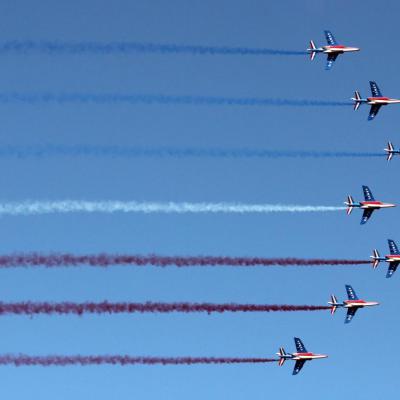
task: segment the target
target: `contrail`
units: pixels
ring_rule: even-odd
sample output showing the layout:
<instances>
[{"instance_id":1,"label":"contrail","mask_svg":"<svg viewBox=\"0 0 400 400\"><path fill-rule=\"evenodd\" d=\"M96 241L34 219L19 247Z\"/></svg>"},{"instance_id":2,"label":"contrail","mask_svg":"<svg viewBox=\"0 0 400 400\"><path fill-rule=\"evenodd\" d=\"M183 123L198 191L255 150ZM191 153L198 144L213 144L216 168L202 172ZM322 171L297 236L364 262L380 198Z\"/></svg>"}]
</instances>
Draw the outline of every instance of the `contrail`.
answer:
<instances>
[{"instance_id":1,"label":"contrail","mask_svg":"<svg viewBox=\"0 0 400 400\"><path fill-rule=\"evenodd\" d=\"M96 93L20 93L10 92L8 93L0 93L0 103L22 103L31 104L46 103L65 104L69 103L92 104L129 104L133 105L140 104L151 105L155 104L172 105L239 106L286 106L305 107L348 106L354 103L347 101L338 101L303 99L268 98L248 97L231 97L209 96L179 95L145 94Z\"/></svg>"},{"instance_id":2,"label":"contrail","mask_svg":"<svg viewBox=\"0 0 400 400\"><path fill-rule=\"evenodd\" d=\"M288 205L274 204L258 204L228 203L224 202L218 203L159 202L117 201L87 201L66 200L62 201L32 201L0 203L0 216L10 215L14 216L23 215L35 215L61 213L74 213L78 212L89 213L114 213L118 212L127 213L143 213L147 214L156 213L172 214L203 213L231 213L242 214L255 213L262 214L284 212L294 213L309 212L328 212L344 210L347 207L335 206Z\"/></svg>"},{"instance_id":3,"label":"contrail","mask_svg":"<svg viewBox=\"0 0 400 400\"><path fill-rule=\"evenodd\" d=\"M244 358L214 357L155 357L141 356L137 357L125 355L107 355L85 356L81 355L63 356L58 355L40 356L33 356L22 354L15 355L11 354L0 355L0 365L29 366L67 366L78 365L82 366L97 365L119 365L123 366L140 364L145 365L183 365L206 364L240 364L269 363L278 361L277 359L267 358Z\"/></svg>"},{"instance_id":4,"label":"contrail","mask_svg":"<svg viewBox=\"0 0 400 400\"><path fill-rule=\"evenodd\" d=\"M22 41L8 41L0 43L0 53L17 53L21 54L38 53L42 53L52 55L60 54L75 55L81 54L110 55L118 54L125 55L140 53L177 54L202 55L242 55L265 56L289 56L304 55L309 54L305 51L294 51L282 49L257 48L247 47L215 46L193 45L186 45L170 43L166 44L139 42L88 42L37 41L26 40Z\"/></svg>"},{"instance_id":5,"label":"contrail","mask_svg":"<svg viewBox=\"0 0 400 400\"><path fill-rule=\"evenodd\" d=\"M154 302L137 303L131 302L111 302L105 301L100 303L90 302L81 303L71 302L22 302L10 303L0 302L0 315L31 315L44 314L48 315L57 314L72 314L76 315L91 314L109 314L132 313L171 313L175 312L184 313L206 313L245 312L288 312L311 311L320 311L332 308L328 306L305 305L253 304L240 304L230 303L222 304L178 302L174 303Z\"/></svg>"},{"instance_id":6,"label":"contrail","mask_svg":"<svg viewBox=\"0 0 400 400\"><path fill-rule=\"evenodd\" d=\"M23 254L0 255L0 268L16 268L23 267L27 268L38 267L56 268L65 267L76 267L84 265L92 267L109 267L118 265L120 266L143 267L149 266L160 267L165 267L172 266L181 268L188 267L217 267L221 266L238 267L266 267L279 266L283 267L290 266L342 266L370 264L369 260L343 259L315 259L291 258L237 257L209 256L173 256L151 255L137 255L109 254L87 255L59 254L21 253Z\"/></svg>"},{"instance_id":7,"label":"contrail","mask_svg":"<svg viewBox=\"0 0 400 400\"><path fill-rule=\"evenodd\" d=\"M161 158L221 158L225 159L236 158L343 158L360 158L383 157L387 154L369 152L324 151L295 151L256 149L245 148L241 149L207 148L198 148L190 147L184 148L162 147L137 147L115 146L77 145L49 145L27 146L10 146L4 145L0 147L0 157L31 158L56 157L60 156L71 157L87 156L92 157L128 158L142 158L146 157Z\"/></svg>"}]
</instances>

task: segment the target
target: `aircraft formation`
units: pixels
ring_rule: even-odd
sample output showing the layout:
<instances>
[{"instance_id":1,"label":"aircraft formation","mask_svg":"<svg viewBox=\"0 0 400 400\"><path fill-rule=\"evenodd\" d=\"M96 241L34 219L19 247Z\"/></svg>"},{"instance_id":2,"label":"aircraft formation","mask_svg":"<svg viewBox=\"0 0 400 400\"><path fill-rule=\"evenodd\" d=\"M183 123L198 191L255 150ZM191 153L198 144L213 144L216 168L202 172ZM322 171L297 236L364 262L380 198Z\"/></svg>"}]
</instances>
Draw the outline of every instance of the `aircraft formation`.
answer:
<instances>
[{"instance_id":1,"label":"aircraft formation","mask_svg":"<svg viewBox=\"0 0 400 400\"><path fill-rule=\"evenodd\" d=\"M354 103L354 111L358 110L362 104L370 105L370 109L367 121L371 121L376 117L382 106L400 103L400 99L391 98L383 96L378 84L374 81L369 81L370 86L371 96L363 99L358 89L355 91L354 95L351 99ZM318 53L327 54L326 70L330 70L339 55L346 53L358 52L361 48L342 45L338 43L330 31L324 30L327 45L319 47L317 47L312 39L310 45L307 51L310 55L311 62ZM345 204L347 207L347 213L349 216L355 207L363 210L360 224L365 225L375 211L397 206L392 203L388 203L376 200L368 186L364 185L362 187L364 197L364 201L355 202L352 196L348 196ZM367 301L359 299L351 285L345 285L348 299L338 303L337 297L332 295L328 303L331 307L331 314L334 315L338 308L343 308L347 310L345 320L345 324L350 323L360 308L370 307L379 305L378 301ZM282 366L286 360L291 360L295 361L293 375L297 375L303 367L306 361L317 359L327 358L328 356L324 354L318 354L307 351L301 339L295 336L294 340L296 349L295 353L286 353L282 346L277 354L279 358L278 366ZM400 263L400 253L396 244L392 239L388 239L388 242L390 254L381 257L377 249L374 249L371 257L373 269L377 268L380 262L385 262L389 264L386 278L391 278ZM400 150L395 148L390 140L384 150L387 155L387 161L391 161L394 155L400 155Z\"/></svg>"},{"instance_id":2,"label":"aircraft formation","mask_svg":"<svg viewBox=\"0 0 400 400\"><path fill-rule=\"evenodd\" d=\"M344 323L349 324L353 319L359 309L373 307L379 305L380 302L360 299L351 285L345 284L347 299L339 302L336 296L332 294L326 306L320 307L323 309L330 309L331 314L334 315L338 309L343 308L346 312ZM350 194L345 201L348 216L357 208L362 210L361 225L366 224L369 220L374 212L383 209L396 207L396 204L376 200L369 186L363 185L362 188L364 200L356 202ZM272 359L273 362L277 362L279 366L283 366L287 360L292 360L295 362L292 374L296 375L300 372L307 361L327 358L328 355L308 351L300 337L294 337L296 351L288 354L282 346L277 353L278 359ZM333 35L330 31L325 31L327 44L318 48L311 39L310 45L307 51L310 55L310 59L313 61L318 53L327 55L326 69L330 71L339 55L347 53L359 52L360 48L338 44ZM351 99L354 104L354 110L358 110L362 104L366 104L370 106L368 117L369 122L374 120L383 105L400 104L400 99L391 98L383 96L380 89L375 81L370 81L371 96L363 99L360 93L357 89L354 95ZM388 268L386 278L391 278L400 264L400 252L394 240L388 238L389 254L382 257L376 248L374 249L371 258L372 267L376 269L380 262L388 263ZM400 149L395 149L393 143L389 141L385 150L387 157L387 161L391 161L395 155L400 155Z\"/></svg>"}]
</instances>

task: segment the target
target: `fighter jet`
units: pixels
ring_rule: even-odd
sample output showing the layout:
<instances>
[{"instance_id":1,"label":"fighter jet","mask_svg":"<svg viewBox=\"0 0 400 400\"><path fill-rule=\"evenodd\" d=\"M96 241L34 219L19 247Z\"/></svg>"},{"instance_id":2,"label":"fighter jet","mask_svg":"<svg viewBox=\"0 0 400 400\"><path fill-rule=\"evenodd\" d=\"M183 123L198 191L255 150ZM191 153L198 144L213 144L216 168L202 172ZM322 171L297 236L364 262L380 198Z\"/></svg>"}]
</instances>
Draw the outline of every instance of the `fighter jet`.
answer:
<instances>
[{"instance_id":1,"label":"fighter jet","mask_svg":"<svg viewBox=\"0 0 400 400\"><path fill-rule=\"evenodd\" d=\"M378 305L380 303L373 301L368 301L360 300L353 289L351 285L345 285L348 297L348 300L344 300L342 303L338 303L337 299L335 295L331 295L331 301L327 303L332 306L331 311L332 316L335 313L336 309L340 307L347 308L347 314L345 320L345 324L350 323L358 309L361 308Z\"/></svg>"},{"instance_id":2,"label":"fighter jet","mask_svg":"<svg viewBox=\"0 0 400 400\"><path fill-rule=\"evenodd\" d=\"M278 365L282 366L286 360L290 359L296 361L293 371L292 375L297 375L302 368L305 362L310 360L317 359L326 358L329 356L322 354L317 354L307 351L303 343L300 338L295 337L294 339L297 352L295 353L286 353L283 347L280 348L278 353L275 353L280 357Z\"/></svg>"},{"instance_id":3,"label":"fighter jet","mask_svg":"<svg viewBox=\"0 0 400 400\"><path fill-rule=\"evenodd\" d=\"M374 270L379 264L379 262L383 261L389 263L388 272L387 270L386 278L390 278L394 273L397 269L397 268L400 263L400 253L396 244L392 239L388 239L389 251L390 249L390 254L384 257L380 257L378 250L374 249L373 251L373 255L371 256Z\"/></svg>"},{"instance_id":4,"label":"fighter jet","mask_svg":"<svg viewBox=\"0 0 400 400\"><path fill-rule=\"evenodd\" d=\"M371 216L374 211L382 208L386 208L395 207L395 204L380 202L382 201L375 201L375 200L368 186L362 186L364 194L365 201L355 203L352 196L348 196L347 201L343 204L347 205L347 213L348 215L352 212L353 208L360 208L364 210L361 221L361 225L365 224Z\"/></svg>"},{"instance_id":5,"label":"fighter jet","mask_svg":"<svg viewBox=\"0 0 400 400\"><path fill-rule=\"evenodd\" d=\"M337 42L331 32L327 30L324 31L326 39L328 45L317 48L312 40L310 42L310 46L307 50L310 54L310 59L314 60L316 53L322 53L327 54L327 63L325 69L330 70L332 66L339 54L342 54L348 52L355 52L360 50L360 48L354 47L350 47L342 45L337 44Z\"/></svg>"},{"instance_id":6,"label":"fighter jet","mask_svg":"<svg viewBox=\"0 0 400 400\"><path fill-rule=\"evenodd\" d=\"M395 150L393 144L389 141L387 146L388 147L383 150L387 152L387 161L390 161L392 159L395 154L400 155L400 150Z\"/></svg>"},{"instance_id":7,"label":"fighter jet","mask_svg":"<svg viewBox=\"0 0 400 400\"><path fill-rule=\"evenodd\" d=\"M389 104L393 104L400 103L400 99L396 99L382 96L381 92L378 86L375 81L369 81L370 85L372 96L365 99L362 98L359 91L355 91L355 97L351 98L354 102L354 110L358 109L362 103L365 103L371 105L370 112L367 120L373 120L380 110L381 106L385 106Z\"/></svg>"}]
</instances>

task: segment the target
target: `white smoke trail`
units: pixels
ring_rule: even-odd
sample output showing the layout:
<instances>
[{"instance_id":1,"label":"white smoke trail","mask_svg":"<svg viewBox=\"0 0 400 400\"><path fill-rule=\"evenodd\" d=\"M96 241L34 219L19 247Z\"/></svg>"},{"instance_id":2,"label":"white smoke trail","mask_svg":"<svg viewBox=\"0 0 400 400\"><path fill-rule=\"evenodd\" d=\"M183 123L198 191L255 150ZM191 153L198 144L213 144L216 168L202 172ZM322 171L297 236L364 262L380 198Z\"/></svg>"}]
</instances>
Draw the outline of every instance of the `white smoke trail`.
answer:
<instances>
[{"instance_id":1,"label":"white smoke trail","mask_svg":"<svg viewBox=\"0 0 400 400\"><path fill-rule=\"evenodd\" d=\"M263 204L225 203L227 202L214 203L164 202L110 201L87 201L66 200L62 201L33 201L0 203L0 215L33 215L59 213L74 213L78 212L91 213L113 213L117 212L130 213L175 213L179 214L192 213L237 213L241 214L254 213L267 213L288 212L292 213L303 212L325 212L342 210L346 207L324 206L298 205Z\"/></svg>"}]
</instances>

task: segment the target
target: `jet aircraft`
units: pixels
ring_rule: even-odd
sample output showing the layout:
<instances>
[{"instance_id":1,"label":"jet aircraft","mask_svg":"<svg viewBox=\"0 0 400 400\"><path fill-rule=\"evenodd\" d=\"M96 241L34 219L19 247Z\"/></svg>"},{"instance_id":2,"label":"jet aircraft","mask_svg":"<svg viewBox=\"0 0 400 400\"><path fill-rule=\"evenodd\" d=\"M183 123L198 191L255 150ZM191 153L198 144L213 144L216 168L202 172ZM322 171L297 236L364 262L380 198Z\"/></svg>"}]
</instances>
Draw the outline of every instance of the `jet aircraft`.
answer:
<instances>
[{"instance_id":1,"label":"jet aircraft","mask_svg":"<svg viewBox=\"0 0 400 400\"><path fill-rule=\"evenodd\" d=\"M345 324L350 323L358 309L361 308L378 305L380 303L373 301L365 301L358 298L351 285L345 285L346 291L347 291L348 299L340 303L339 304L335 295L331 295L331 301L327 303L331 306L331 314L333 315L337 308L347 308L347 314L345 320Z\"/></svg>"},{"instance_id":2,"label":"jet aircraft","mask_svg":"<svg viewBox=\"0 0 400 400\"><path fill-rule=\"evenodd\" d=\"M303 343L300 338L295 337L294 339L296 348L296 353L286 353L283 347L280 348L278 353L275 353L280 357L279 362L279 366L282 366L286 360L290 359L296 361L292 374L295 375L299 373L303 366L305 362L310 360L317 359L326 358L329 356L322 354L317 354L307 351Z\"/></svg>"},{"instance_id":3,"label":"jet aircraft","mask_svg":"<svg viewBox=\"0 0 400 400\"><path fill-rule=\"evenodd\" d=\"M347 213L348 215L352 212L353 208L360 208L364 210L361 221L361 225L365 224L371 216L374 211L382 208L386 208L395 207L395 204L387 203L375 200L368 186L362 186L364 194L365 201L355 203L352 196L348 196L345 205L347 205Z\"/></svg>"},{"instance_id":4,"label":"jet aircraft","mask_svg":"<svg viewBox=\"0 0 400 400\"><path fill-rule=\"evenodd\" d=\"M392 142L389 141L387 146L388 147L383 150L387 152L387 161L390 161L393 157L395 154L400 155L400 150L395 150L393 145Z\"/></svg>"},{"instance_id":5,"label":"jet aircraft","mask_svg":"<svg viewBox=\"0 0 400 400\"><path fill-rule=\"evenodd\" d=\"M362 98L359 91L355 91L355 96L350 99L354 101L354 110L358 109L362 103L367 103L365 104L371 105L370 112L367 120L373 120L378 113L381 107L389 104L393 104L400 103L400 99L396 99L382 96L381 92L378 86L375 81L369 81L370 85L372 96L365 99Z\"/></svg>"},{"instance_id":6,"label":"jet aircraft","mask_svg":"<svg viewBox=\"0 0 400 400\"><path fill-rule=\"evenodd\" d=\"M327 45L317 48L312 39L310 42L310 46L307 50L310 54L310 59L314 60L316 53L322 53L327 54L327 63L325 69L330 70L338 55L348 52L355 52L360 50L360 48L341 45L339 45L330 31L326 30L324 32L326 37Z\"/></svg>"},{"instance_id":7,"label":"jet aircraft","mask_svg":"<svg viewBox=\"0 0 400 400\"><path fill-rule=\"evenodd\" d=\"M388 242L390 254L384 257L380 257L378 250L374 249L373 254L371 257L374 270L379 264L379 262L383 261L389 263L388 272L387 270L386 278L390 278L394 273L397 269L397 268L400 263L400 253L396 244L393 240L389 239L388 238Z\"/></svg>"}]
</instances>

